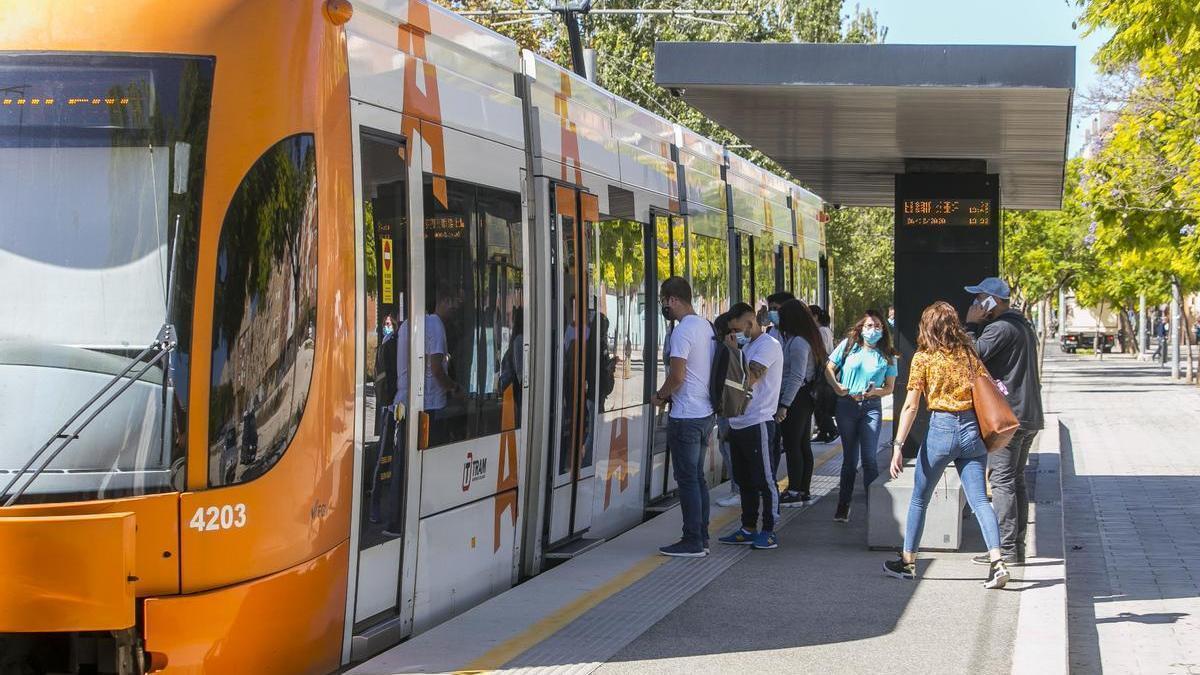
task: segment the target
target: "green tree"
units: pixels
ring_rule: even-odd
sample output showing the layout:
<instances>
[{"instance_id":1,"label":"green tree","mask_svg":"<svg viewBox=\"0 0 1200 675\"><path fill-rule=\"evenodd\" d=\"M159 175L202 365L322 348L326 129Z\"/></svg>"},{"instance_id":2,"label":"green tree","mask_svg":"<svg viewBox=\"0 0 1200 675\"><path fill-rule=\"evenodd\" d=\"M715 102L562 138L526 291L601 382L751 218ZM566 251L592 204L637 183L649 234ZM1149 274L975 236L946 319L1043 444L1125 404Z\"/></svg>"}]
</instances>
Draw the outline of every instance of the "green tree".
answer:
<instances>
[{"instance_id":1,"label":"green tree","mask_svg":"<svg viewBox=\"0 0 1200 675\"><path fill-rule=\"evenodd\" d=\"M1091 253L1085 243L1090 216L1083 207L1079 185L1082 160L1073 160L1067 165L1062 209L1057 211L1005 211L1002 224L1001 270L1018 303L1028 309L1042 300L1053 297L1062 286L1072 284L1093 266Z\"/></svg>"},{"instance_id":2,"label":"green tree","mask_svg":"<svg viewBox=\"0 0 1200 675\"><path fill-rule=\"evenodd\" d=\"M834 334L844 333L867 309L881 310L893 302L894 278L893 210L882 208L853 208L833 210L826 228L828 252L835 265L831 286L832 302L835 311Z\"/></svg>"},{"instance_id":3,"label":"green tree","mask_svg":"<svg viewBox=\"0 0 1200 675\"><path fill-rule=\"evenodd\" d=\"M1106 28L1113 33L1094 59L1107 75L1106 90L1093 97L1093 104L1114 116L1111 128L1101 139L1083 174L1084 206L1091 211L1093 223L1087 240L1101 269L1105 271L1091 290L1101 294L1128 293L1127 284L1141 284L1141 289L1161 299L1165 287L1181 296L1200 287L1200 234L1195 226L1200 216L1200 4L1176 0L1078 0L1086 33Z\"/></svg>"}]
</instances>

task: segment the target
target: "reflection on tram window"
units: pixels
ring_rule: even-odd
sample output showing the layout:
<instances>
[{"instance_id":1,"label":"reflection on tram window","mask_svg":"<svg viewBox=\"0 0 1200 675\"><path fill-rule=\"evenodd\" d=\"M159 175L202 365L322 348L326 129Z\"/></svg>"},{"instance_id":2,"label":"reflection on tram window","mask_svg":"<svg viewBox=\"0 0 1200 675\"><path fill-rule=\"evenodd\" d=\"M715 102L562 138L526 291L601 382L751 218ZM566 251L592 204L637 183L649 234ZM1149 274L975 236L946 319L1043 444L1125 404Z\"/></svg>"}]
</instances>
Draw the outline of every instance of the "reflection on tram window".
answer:
<instances>
[{"instance_id":1,"label":"reflection on tram window","mask_svg":"<svg viewBox=\"0 0 1200 675\"><path fill-rule=\"evenodd\" d=\"M767 297L777 291L776 280L776 259L774 238L769 230L764 229L762 233L754 237L753 245L754 265L754 305L756 309L764 309L767 305Z\"/></svg>"},{"instance_id":2,"label":"reflection on tram window","mask_svg":"<svg viewBox=\"0 0 1200 675\"><path fill-rule=\"evenodd\" d=\"M363 380L363 493L367 507L361 510L360 551L402 536L404 525L404 491L407 461L409 332L408 311L408 238L406 165L401 141L364 133L361 140L363 213L364 323L361 331L365 352Z\"/></svg>"},{"instance_id":3,"label":"reflection on tram window","mask_svg":"<svg viewBox=\"0 0 1200 675\"><path fill-rule=\"evenodd\" d=\"M248 481L266 472L283 455L301 419L311 379L316 322L317 258L317 199L313 136L303 134L284 139L268 150L249 170L231 201L223 223L219 242L213 318L213 343L209 429L209 485L215 487Z\"/></svg>"},{"instance_id":4,"label":"reflection on tram window","mask_svg":"<svg viewBox=\"0 0 1200 675\"><path fill-rule=\"evenodd\" d=\"M520 194L445 179L445 204L431 177L426 176L424 230L426 278L424 411L428 426L427 448L517 428L520 378L504 374L505 363L519 363L521 358L510 355L510 348L520 349L523 331L521 306L523 293Z\"/></svg>"},{"instance_id":5,"label":"reflection on tram window","mask_svg":"<svg viewBox=\"0 0 1200 675\"><path fill-rule=\"evenodd\" d=\"M683 219L677 216L656 215L655 219L656 251L656 284L672 276L687 276L687 248L685 244L685 233ZM659 340L656 343L661 357L662 371L661 377L665 378L669 363L667 347L673 323L666 321L658 311L654 312ZM655 388L661 384L660 380L651 384ZM654 300L654 305L658 304L657 295Z\"/></svg>"},{"instance_id":6,"label":"reflection on tram window","mask_svg":"<svg viewBox=\"0 0 1200 675\"><path fill-rule=\"evenodd\" d=\"M645 404L648 400L645 383L646 293L646 274L643 227L642 223L626 220L611 220L599 224L597 248L599 257L596 269L598 294L601 299L600 332L604 338L599 347L599 354L594 356L598 368L599 385L598 390L603 412Z\"/></svg>"},{"instance_id":7,"label":"reflection on tram window","mask_svg":"<svg viewBox=\"0 0 1200 675\"><path fill-rule=\"evenodd\" d=\"M739 273L741 297L739 301L754 305L752 240L749 234L740 233L738 237L739 251Z\"/></svg>"},{"instance_id":8,"label":"reflection on tram window","mask_svg":"<svg viewBox=\"0 0 1200 675\"><path fill-rule=\"evenodd\" d=\"M711 322L730 307L728 287L728 245L727 240L693 234L690 251L693 293L693 305L698 314Z\"/></svg>"}]
</instances>

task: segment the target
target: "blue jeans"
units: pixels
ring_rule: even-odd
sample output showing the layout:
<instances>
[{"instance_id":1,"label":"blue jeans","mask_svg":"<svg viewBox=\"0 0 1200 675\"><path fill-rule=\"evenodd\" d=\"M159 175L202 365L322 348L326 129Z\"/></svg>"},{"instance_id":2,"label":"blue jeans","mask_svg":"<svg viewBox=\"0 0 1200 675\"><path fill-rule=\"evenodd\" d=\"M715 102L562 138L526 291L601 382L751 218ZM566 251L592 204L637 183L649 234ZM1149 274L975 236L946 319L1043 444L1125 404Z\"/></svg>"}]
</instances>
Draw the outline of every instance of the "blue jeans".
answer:
<instances>
[{"instance_id":1,"label":"blue jeans","mask_svg":"<svg viewBox=\"0 0 1200 675\"><path fill-rule=\"evenodd\" d=\"M840 478L839 505L850 504L852 497L853 489L860 460L862 465L864 489L879 476L877 458L882 412L880 398L872 398L859 402L849 397L839 397L836 404L835 417L843 448L843 460Z\"/></svg>"},{"instance_id":2,"label":"blue jeans","mask_svg":"<svg viewBox=\"0 0 1200 675\"><path fill-rule=\"evenodd\" d=\"M711 416L691 419L670 418L668 422L667 439L675 479L677 483L683 522L683 542L691 544L702 544L708 540L709 510L709 497L704 468L708 437L713 427L715 417Z\"/></svg>"},{"instance_id":3,"label":"blue jeans","mask_svg":"<svg viewBox=\"0 0 1200 675\"><path fill-rule=\"evenodd\" d=\"M985 470L987 462L987 450L981 438L974 410L959 412L932 411L926 439L918 454L914 486L906 522L904 552L915 553L918 549L923 530L927 506L938 481L950 463L954 462L967 498L980 526L988 550L1000 548L1000 538L996 514L987 498L985 484Z\"/></svg>"}]
</instances>

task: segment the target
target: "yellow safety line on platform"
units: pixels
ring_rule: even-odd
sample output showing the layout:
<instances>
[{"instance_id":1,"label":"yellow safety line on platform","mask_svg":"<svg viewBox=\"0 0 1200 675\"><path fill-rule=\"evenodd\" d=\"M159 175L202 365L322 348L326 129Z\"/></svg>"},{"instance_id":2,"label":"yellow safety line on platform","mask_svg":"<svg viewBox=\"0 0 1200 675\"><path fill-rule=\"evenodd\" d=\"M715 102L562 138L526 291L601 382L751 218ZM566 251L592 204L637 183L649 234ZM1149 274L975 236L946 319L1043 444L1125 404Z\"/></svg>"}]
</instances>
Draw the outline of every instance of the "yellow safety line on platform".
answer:
<instances>
[{"instance_id":1,"label":"yellow safety line on platform","mask_svg":"<svg viewBox=\"0 0 1200 675\"><path fill-rule=\"evenodd\" d=\"M455 675L480 675L501 669L507 663L538 644L605 600L631 585L670 560L670 558L656 553L645 558L622 573L594 589L588 591L519 634L495 646L460 670L453 671ZM739 518L736 510L710 522L710 529L721 530ZM841 452L839 444L824 453L814 464L814 471ZM781 484L786 487L786 478Z\"/></svg>"},{"instance_id":2,"label":"yellow safety line on platform","mask_svg":"<svg viewBox=\"0 0 1200 675\"><path fill-rule=\"evenodd\" d=\"M598 587L585 593L514 637L501 643L467 665L464 669L455 671L456 675L471 675L490 672L503 667L508 662L539 643L606 599L634 583L671 559L665 556L653 555L642 560L621 574Z\"/></svg>"}]
</instances>

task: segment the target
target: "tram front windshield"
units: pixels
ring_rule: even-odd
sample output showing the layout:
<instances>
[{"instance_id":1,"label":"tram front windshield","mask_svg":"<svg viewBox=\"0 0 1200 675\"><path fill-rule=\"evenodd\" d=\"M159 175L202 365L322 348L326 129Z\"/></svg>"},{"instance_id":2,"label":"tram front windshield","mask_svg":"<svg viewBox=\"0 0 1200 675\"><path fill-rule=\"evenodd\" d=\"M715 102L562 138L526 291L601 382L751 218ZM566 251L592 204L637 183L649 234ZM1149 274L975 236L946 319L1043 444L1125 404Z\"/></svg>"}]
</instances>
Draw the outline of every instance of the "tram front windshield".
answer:
<instances>
[{"instance_id":1,"label":"tram front windshield","mask_svg":"<svg viewBox=\"0 0 1200 675\"><path fill-rule=\"evenodd\" d=\"M150 369L110 404L35 477L20 501L56 501L118 497L171 490L182 483L191 321L204 156L213 74L212 59L183 57L0 53L0 439L0 488L6 484L75 412L154 340L165 323L175 326L180 346L161 366ZM63 440L58 438L8 493L32 477ZM96 409L95 405L66 430L68 435Z\"/></svg>"}]
</instances>

